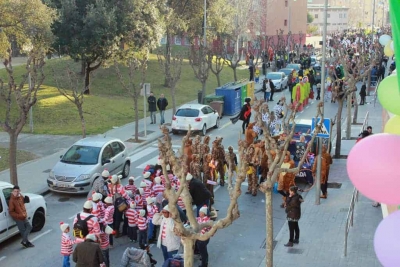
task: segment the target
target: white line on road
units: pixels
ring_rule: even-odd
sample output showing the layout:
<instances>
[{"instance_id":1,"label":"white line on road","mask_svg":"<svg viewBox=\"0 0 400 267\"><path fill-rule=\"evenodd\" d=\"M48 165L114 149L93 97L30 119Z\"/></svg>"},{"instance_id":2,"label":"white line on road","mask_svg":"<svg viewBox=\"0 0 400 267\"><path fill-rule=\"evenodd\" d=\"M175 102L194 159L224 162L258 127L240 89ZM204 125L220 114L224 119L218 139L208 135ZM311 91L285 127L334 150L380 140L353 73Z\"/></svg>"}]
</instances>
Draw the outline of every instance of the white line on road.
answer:
<instances>
[{"instance_id":1,"label":"white line on road","mask_svg":"<svg viewBox=\"0 0 400 267\"><path fill-rule=\"evenodd\" d=\"M226 123L217 130L221 130L227 127L232 124L230 121Z\"/></svg>"},{"instance_id":2,"label":"white line on road","mask_svg":"<svg viewBox=\"0 0 400 267\"><path fill-rule=\"evenodd\" d=\"M53 230L51 229L50 229L46 231L32 239L31 240L32 242L49 233Z\"/></svg>"},{"instance_id":3,"label":"white line on road","mask_svg":"<svg viewBox=\"0 0 400 267\"><path fill-rule=\"evenodd\" d=\"M74 218L78 215L76 214L74 215L70 217L69 216L69 220L75 219Z\"/></svg>"},{"instance_id":4,"label":"white line on road","mask_svg":"<svg viewBox=\"0 0 400 267\"><path fill-rule=\"evenodd\" d=\"M133 162L134 162L158 150L158 148L153 147L149 147L139 152L134 154L134 155L130 157L132 163Z\"/></svg>"},{"instance_id":5,"label":"white line on road","mask_svg":"<svg viewBox=\"0 0 400 267\"><path fill-rule=\"evenodd\" d=\"M0 261L4 260L5 258L6 260L6 256L2 256L1 258L0 256Z\"/></svg>"},{"instance_id":6,"label":"white line on road","mask_svg":"<svg viewBox=\"0 0 400 267\"><path fill-rule=\"evenodd\" d=\"M134 178L134 181L138 180L138 179L142 177L140 176L138 176Z\"/></svg>"}]
</instances>

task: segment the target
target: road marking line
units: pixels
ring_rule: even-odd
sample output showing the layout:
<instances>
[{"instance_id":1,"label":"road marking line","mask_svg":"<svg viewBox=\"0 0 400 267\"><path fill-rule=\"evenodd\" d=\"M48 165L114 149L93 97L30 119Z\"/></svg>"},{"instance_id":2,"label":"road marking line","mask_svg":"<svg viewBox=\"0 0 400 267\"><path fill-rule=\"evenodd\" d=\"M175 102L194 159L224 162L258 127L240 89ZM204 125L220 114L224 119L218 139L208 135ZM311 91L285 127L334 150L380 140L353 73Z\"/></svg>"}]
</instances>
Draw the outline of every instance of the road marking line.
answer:
<instances>
[{"instance_id":1,"label":"road marking line","mask_svg":"<svg viewBox=\"0 0 400 267\"><path fill-rule=\"evenodd\" d=\"M134 178L134 181L138 180L138 179L142 177L140 176L138 176Z\"/></svg>"},{"instance_id":2,"label":"road marking line","mask_svg":"<svg viewBox=\"0 0 400 267\"><path fill-rule=\"evenodd\" d=\"M6 256L2 256L1 258L0 256L0 261L4 260L5 258L6 260Z\"/></svg>"},{"instance_id":3,"label":"road marking line","mask_svg":"<svg viewBox=\"0 0 400 267\"><path fill-rule=\"evenodd\" d=\"M132 156L130 156L131 162L134 162L158 150L158 148L153 147L149 147L145 149L137 153L136 153Z\"/></svg>"},{"instance_id":4,"label":"road marking line","mask_svg":"<svg viewBox=\"0 0 400 267\"><path fill-rule=\"evenodd\" d=\"M224 129L224 128L229 126L231 123L230 121L226 123L217 130L221 130Z\"/></svg>"},{"instance_id":5,"label":"road marking line","mask_svg":"<svg viewBox=\"0 0 400 267\"><path fill-rule=\"evenodd\" d=\"M50 229L46 231L32 239L31 240L32 242L49 233L53 230L51 229Z\"/></svg>"},{"instance_id":6,"label":"road marking line","mask_svg":"<svg viewBox=\"0 0 400 267\"><path fill-rule=\"evenodd\" d=\"M74 219L77 215L77 212L76 214L70 217L69 216L69 220L70 220Z\"/></svg>"},{"instance_id":7,"label":"road marking line","mask_svg":"<svg viewBox=\"0 0 400 267\"><path fill-rule=\"evenodd\" d=\"M136 165L136 169L144 169L147 165L151 165L152 164L157 163L159 156L160 155L158 155L154 157L148 160L147 160L143 163L137 166Z\"/></svg>"}]
</instances>

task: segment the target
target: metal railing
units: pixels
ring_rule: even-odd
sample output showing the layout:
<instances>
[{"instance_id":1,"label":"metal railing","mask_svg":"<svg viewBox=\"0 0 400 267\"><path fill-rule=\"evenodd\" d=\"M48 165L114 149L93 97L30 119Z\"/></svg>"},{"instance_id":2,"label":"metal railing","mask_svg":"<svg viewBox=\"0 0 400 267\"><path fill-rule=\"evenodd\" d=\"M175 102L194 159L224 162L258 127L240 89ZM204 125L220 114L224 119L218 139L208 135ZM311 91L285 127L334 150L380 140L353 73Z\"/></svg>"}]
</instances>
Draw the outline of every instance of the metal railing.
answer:
<instances>
[{"instance_id":1,"label":"metal railing","mask_svg":"<svg viewBox=\"0 0 400 267\"><path fill-rule=\"evenodd\" d=\"M364 119L360 133L361 134L365 129L366 131L366 127L368 127L369 111L368 110L365 116L365 119Z\"/></svg>"},{"instance_id":2,"label":"metal railing","mask_svg":"<svg viewBox=\"0 0 400 267\"><path fill-rule=\"evenodd\" d=\"M349 208L347 215L346 223L345 227L345 231L344 250L344 256L346 257L347 255L348 235L351 227L353 227L354 211L356 201L357 203L358 201L358 195L359 193L357 189L355 188L354 188Z\"/></svg>"}]
</instances>

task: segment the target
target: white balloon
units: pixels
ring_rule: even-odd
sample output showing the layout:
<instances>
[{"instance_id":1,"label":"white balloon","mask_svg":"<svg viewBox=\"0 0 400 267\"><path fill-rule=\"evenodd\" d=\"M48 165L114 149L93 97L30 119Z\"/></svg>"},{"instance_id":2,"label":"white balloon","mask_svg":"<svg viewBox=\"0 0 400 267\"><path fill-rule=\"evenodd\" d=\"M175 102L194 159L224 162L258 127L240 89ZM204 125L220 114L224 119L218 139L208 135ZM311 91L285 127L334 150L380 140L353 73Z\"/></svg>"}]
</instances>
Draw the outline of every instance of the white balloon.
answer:
<instances>
[{"instance_id":1,"label":"white balloon","mask_svg":"<svg viewBox=\"0 0 400 267\"><path fill-rule=\"evenodd\" d=\"M384 46L389 43L390 39L391 41L391 36L387 35L381 35L379 38L379 43Z\"/></svg>"},{"instance_id":2,"label":"white balloon","mask_svg":"<svg viewBox=\"0 0 400 267\"><path fill-rule=\"evenodd\" d=\"M394 50L394 43L393 40L390 44L390 48L391 48L393 52Z\"/></svg>"}]
</instances>

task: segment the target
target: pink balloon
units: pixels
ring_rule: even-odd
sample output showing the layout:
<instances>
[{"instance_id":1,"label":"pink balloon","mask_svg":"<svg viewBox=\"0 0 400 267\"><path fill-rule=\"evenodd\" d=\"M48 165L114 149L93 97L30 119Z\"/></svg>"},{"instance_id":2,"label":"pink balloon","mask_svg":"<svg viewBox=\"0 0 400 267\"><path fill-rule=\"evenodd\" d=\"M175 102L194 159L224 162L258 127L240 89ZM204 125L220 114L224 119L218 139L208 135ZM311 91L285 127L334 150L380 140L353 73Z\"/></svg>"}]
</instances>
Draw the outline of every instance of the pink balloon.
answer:
<instances>
[{"instance_id":1,"label":"pink balloon","mask_svg":"<svg viewBox=\"0 0 400 267\"><path fill-rule=\"evenodd\" d=\"M397 168L400 166L400 136L391 134L382 133L369 136L363 139L354 146L350 152L347 161L347 171L350 178L355 187L365 196L378 202L393 205L400 204L400 173Z\"/></svg>"},{"instance_id":2,"label":"pink balloon","mask_svg":"<svg viewBox=\"0 0 400 267\"><path fill-rule=\"evenodd\" d=\"M374 246L375 252L381 264L386 267L398 267L400 264L400 241L400 232L398 230L400 223L400 211L396 211L381 221L377 228L375 232L374 239Z\"/></svg>"}]
</instances>

